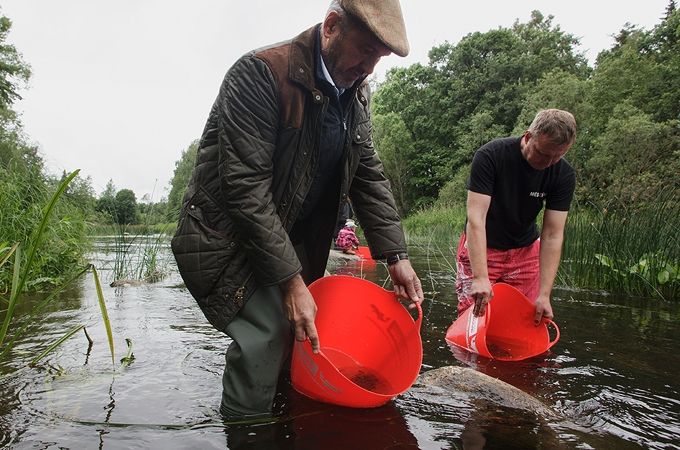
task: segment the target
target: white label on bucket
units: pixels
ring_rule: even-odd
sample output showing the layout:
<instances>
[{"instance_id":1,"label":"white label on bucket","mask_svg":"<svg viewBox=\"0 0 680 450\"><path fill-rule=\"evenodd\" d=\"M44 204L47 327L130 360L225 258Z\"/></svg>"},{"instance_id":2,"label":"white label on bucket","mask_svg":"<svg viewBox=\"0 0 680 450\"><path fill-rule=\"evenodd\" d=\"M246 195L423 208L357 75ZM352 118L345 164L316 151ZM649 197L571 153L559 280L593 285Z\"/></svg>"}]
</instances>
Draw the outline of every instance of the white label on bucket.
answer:
<instances>
[{"instance_id":1,"label":"white label on bucket","mask_svg":"<svg viewBox=\"0 0 680 450\"><path fill-rule=\"evenodd\" d=\"M479 318L477 317L472 314L469 316L468 325L468 331L467 329L468 338L473 335L477 334Z\"/></svg>"},{"instance_id":2,"label":"white label on bucket","mask_svg":"<svg viewBox=\"0 0 680 450\"><path fill-rule=\"evenodd\" d=\"M476 342L476 334L477 334L479 318L470 313L468 320L468 324L466 332L466 338L468 349L474 352L477 352Z\"/></svg>"},{"instance_id":3,"label":"white label on bucket","mask_svg":"<svg viewBox=\"0 0 680 450\"><path fill-rule=\"evenodd\" d=\"M473 336L470 340L469 344L470 350L471 350L475 353L479 353L479 352L476 345L476 336Z\"/></svg>"}]
</instances>

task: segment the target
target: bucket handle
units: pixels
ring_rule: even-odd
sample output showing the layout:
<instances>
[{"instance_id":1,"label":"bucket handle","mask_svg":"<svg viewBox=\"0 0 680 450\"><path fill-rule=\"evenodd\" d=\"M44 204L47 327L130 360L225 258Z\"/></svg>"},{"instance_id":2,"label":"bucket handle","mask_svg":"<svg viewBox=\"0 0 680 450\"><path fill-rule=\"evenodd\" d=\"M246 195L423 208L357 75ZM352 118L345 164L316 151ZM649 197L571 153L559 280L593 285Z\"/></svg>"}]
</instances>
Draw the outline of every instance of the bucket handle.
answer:
<instances>
[{"instance_id":1,"label":"bucket handle","mask_svg":"<svg viewBox=\"0 0 680 450\"><path fill-rule=\"evenodd\" d=\"M550 341L548 346L546 350L549 349L557 343L560 338L560 332L559 328L555 322L550 319L544 319L546 324L546 326L551 325L553 326L556 332L556 336L554 340Z\"/></svg>"},{"instance_id":2,"label":"bucket handle","mask_svg":"<svg viewBox=\"0 0 680 450\"><path fill-rule=\"evenodd\" d=\"M420 331L423 317L422 308L420 303L416 303L416 305L418 313L418 317L414 322L414 323L416 326L418 331Z\"/></svg>"}]
</instances>

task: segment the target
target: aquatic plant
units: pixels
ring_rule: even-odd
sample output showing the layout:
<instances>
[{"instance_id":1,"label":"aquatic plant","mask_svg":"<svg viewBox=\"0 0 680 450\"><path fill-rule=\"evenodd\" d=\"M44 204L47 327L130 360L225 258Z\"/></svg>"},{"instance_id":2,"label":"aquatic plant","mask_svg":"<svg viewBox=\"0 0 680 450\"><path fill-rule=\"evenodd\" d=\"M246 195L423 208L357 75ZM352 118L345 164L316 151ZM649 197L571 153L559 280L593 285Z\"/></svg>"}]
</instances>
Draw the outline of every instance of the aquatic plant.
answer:
<instances>
[{"instance_id":1,"label":"aquatic plant","mask_svg":"<svg viewBox=\"0 0 680 450\"><path fill-rule=\"evenodd\" d=\"M466 216L465 207L433 207L421 210L416 214L408 217L403 220L404 229L407 234L422 237L426 237L431 240L438 242L452 241L457 239L464 227Z\"/></svg>"},{"instance_id":2,"label":"aquatic plant","mask_svg":"<svg viewBox=\"0 0 680 450\"><path fill-rule=\"evenodd\" d=\"M169 236L175 224L154 224L146 223L141 225L119 224L115 225L114 235L114 248L115 258L113 264L111 286L128 282L146 282L151 283L159 281L168 275L169 271L167 262L159 256L169 248ZM150 212L146 217L151 217Z\"/></svg>"},{"instance_id":3,"label":"aquatic plant","mask_svg":"<svg viewBox=\"0 0 680 450\"><path fill-rule=\"evenodd\" d=\"M575 205L568 220L562 264L559 275L560 284L576 287L605 290L614 293L668 299L677 299L680 292L680 244L677 231L680 227L680 207L675 200L677 192L660 192L654 202L644 207L631 208L626 205L613 204L602 207L591 205Z\"/></svg>"},{"instance_id":4,"label":"aquatic plant","mask_svg":"<svg viewBox=\"0 0 680 450\"><path fill-rule=\"evenodd\" d=\"M0 331L0 359L6 357L16 341L25 331L27 327L42 309L57 297L60 292L88 270L92 270L95 282L99 286L98 276L95 268L91 265L86 266L65 282L56 287L23 318L14 318L16 306L27 283L37 253L45 237L50 217L54 210L55 206L69 184L78 173L77 169L63 180L42 211L42 218L26 243L27 251L27 258L23 260L21 243L15 243L10 247L6 244L0 246L0 269L7 263L13 255L13 273L10 288L10 294ZM31 364L35 363L51 352L69 338L85 327L80 324L73 327L58 339L52 343L32 360ZM115 361L112 334L105 303L100 286L97 291L102 314L107 331L112 360ZM16 328L12 332L12 338L6 342L12 324L17 324Z\"/></svg>"},{"instance_id":5,"label":"aquatic plant","mask_svg":"<svg viewBox=\"0 0 680 450\"><path fill-rule=\"evenodd\" d=\"M51 287L60 283L69 275L70 268L79 266L84 263L83 256L89 245L87 237L87 225L82 208L71 199L65 191L57 205L48 226L44 229L40 251L35 254L27 278L25 288L36 291ZM53 179L44 180L36 175L30 176L10 168L0 167L0 239L6 246L19 242L27 242L35 233L43 216L43 208L49 201L51 195L59 184ZM5 264L0 270L0 292L8 292L12 274L10 265ZM24 265L28 252L24 251L22 255Z\"/></svg>"}]
</instances>

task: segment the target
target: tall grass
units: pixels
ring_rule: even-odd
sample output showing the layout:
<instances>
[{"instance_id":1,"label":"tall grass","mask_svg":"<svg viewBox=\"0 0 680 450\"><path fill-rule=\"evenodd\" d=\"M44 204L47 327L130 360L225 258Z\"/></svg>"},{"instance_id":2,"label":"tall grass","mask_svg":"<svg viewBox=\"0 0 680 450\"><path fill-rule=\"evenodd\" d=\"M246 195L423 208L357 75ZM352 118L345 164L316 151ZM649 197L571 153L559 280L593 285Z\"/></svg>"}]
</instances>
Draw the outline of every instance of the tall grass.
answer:
<instances>
[{"instance_id":1,"label":"tall grass","mask_svg":"<svg viewBox=\"0 0 680 450\"><path fill-rule=\"evenodd\" d=\"M407 237L419 237L438 242L443 242L457 239L464 227L466 216L465 207L434 207L422 210L414 215L410 216L403 220L403 224Z\"/></svg>"},{"instance_id":2,"label":"tall grass","mask_svg":"<svg viewBox=\"0 0 680 450\"><path fill-rule=\"evenodd\" d=\"M625 205L614 202L604 206L575 204L570 212L565 235L565 243L556 285L606 291L614 294L680 300L680 205L678 191L670 190L658 194L652 203L645 205ZM422 248L428 260L449 262L451 269L455 271L455 246L465 223L465 209L461 207L435 207L421 211L403 221L410 247Z\"/></svg>"},{"instance_id":3,"label":"tall grass","mask_svg":"<svg viewBox=\"0 0 680 450\"><path fill-rule=\"evenodd\" d=\"M84 264L83 256L89 245L87 237L87 226L82 212L77 206L63 198L60 202L53 206L55 212L48 226L42 230L43 238L39 253L34 254L29 274L27 274L26 287L32 290L38 290L59 284L69 275L70 268ZM42 180L34 180L22 172L0 167L0 249L7 245L31 240L43 216L43 208L50 200L52 194L58 185ZM0 266L0 293L8 291L11 282L12 272L9 265ZM29 255L24 251L22 265Z\"/></svg>"},{"instance_id":4,"label":"tall grass","mask_svg":"<svg viewBox=\"0 0 680 450\"><path fill-rule=\"evenodd\" d=\"M55 298L57 293L89 269L90 265L80 271L77 277L71 278L68 283L63 283L57 287L41 302L34 306L26 317L17 318L14 316L16 306L31 276L36 257L47 235L48 223L58 201L78 171L74 171L60 183L56 191L51 197L42 211L42 216L35 229L30 234L30 238L25 242L27 257L22 259L22 242L16 243L10 247L0 245L0 268L5 267L13 256L12 273L9 298L0 330L0 359L5 358L16 341L25 331L27 327L44 307ZM84 329L84 325L78 324L50 345L31 362L34 363L52 351L77 332ZM98 289L98 297L108 336L112 359L114 362L113 343L105 303L100 289ZM92 268L96 283L98 284L97 272ZM11 333L11 339L7 340Z\"/></svg>"},{"instance_id":5,"label":"tall grass","mask_svg":"<svg viewBox=\"0 0 680 450\"><path fill-rule=\"evenodd\" d=\"M665 192L660 194L652 204L640 207L612 203L604 207L576 205L569 214L559 280L560 284L584 288L604 290L614 293L677 300L680 293L680 209L676 192Z\"/></svg>"},{"instance_id":6,"label":"tall grass","mask_svg":"<svg viewBox=\"0 0 680 450\"><path fill-rule=\"evenodd\" d=\"M127 282L145 282L152 283L163 279L169 272L168 261L162 258L162 253L168 248L168 232L153 234L130 234L126 225L119 225L114 236L114 244L113 251L115 255L112 271L112 285Z\"/></svg>"}]
</instances>

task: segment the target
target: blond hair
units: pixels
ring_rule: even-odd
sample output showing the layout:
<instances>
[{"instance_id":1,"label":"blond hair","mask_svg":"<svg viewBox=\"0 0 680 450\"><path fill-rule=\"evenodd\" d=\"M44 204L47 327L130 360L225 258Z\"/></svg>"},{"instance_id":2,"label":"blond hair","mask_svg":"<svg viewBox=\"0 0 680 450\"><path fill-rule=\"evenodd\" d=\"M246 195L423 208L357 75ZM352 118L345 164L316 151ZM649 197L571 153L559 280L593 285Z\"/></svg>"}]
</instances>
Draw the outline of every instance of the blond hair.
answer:
<instances>
[{"instance_id":1,"label":"blond hair","mask_svg":"<svg viewBox=\"0 0 680 450\"><path fill-rule=\"evenodd\" d=\"M557 109L545 109L538 112L531 124L528 130L532 135L547 135L554 144L560 145L568 143L570 144L574 142L576 135L576 122L574 117L570 112Z\"/></svg>"}]
</instances>

